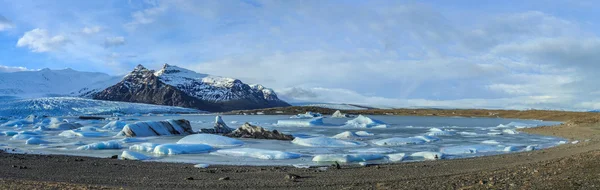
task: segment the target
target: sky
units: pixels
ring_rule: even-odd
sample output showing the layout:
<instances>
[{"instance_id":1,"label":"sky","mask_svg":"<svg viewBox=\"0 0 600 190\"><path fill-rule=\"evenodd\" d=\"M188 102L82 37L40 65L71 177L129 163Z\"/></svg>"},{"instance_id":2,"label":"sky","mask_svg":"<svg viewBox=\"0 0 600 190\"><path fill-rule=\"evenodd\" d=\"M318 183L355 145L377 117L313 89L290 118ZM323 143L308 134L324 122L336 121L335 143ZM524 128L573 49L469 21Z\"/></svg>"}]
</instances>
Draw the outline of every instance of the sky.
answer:
<instances>
[{"instance_id":1,"label":"sky","mask_svg":"<svg viewBox=\"0 0 600 190\"><path fill-rule=\"evenodd\" d=\"M238 78L247 83L259 83L276 90L279 96L289 101L350 103L396 107L428 107L579 110L600 109L600 83L596 82L600 67L600 40L599 35L600 3L593 1L542 0L516 1L459 0L453 1L376 1L340 0L315 1L227 0L212 1L178 0L118 0L84 1L77 0L29 1L0 0L0 72L11 72L46 68L104 72L113 75L124 75L138 64L157 70L164 62L203 73Z\"/></svg>"}]
</instances>

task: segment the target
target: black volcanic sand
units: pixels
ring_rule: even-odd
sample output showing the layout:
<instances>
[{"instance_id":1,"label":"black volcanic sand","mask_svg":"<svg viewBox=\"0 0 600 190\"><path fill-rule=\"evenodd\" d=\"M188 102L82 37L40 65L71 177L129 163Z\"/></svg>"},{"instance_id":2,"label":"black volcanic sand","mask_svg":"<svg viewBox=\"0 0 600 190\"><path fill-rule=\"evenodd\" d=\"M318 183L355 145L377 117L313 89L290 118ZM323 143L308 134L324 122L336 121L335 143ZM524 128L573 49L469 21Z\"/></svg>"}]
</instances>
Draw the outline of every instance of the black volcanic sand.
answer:
<instances>
[{"instance_id":1,"label":"black volcanic sand","mask_svg":"<svg viewBox=\"0 0 600 190\"><path fill-rule=\"evenodd\" d=\"M600 189L600 123L576 123L568 122L562 125L553 127L544 127L522 130L531 133L559 136L573 140L581 140L579 144L568 144L544 150L465 159L432 161L392 164L366 167L352 166L344 166L340 169L330 168L324 172L316 168L304 169L285 167L211 166L205 169L194 168L192 164L148 162L54 155L31 155L0 153L0 189L111 189L115 188L136 189L354 189Z\"/></svg>"}]
</instances>

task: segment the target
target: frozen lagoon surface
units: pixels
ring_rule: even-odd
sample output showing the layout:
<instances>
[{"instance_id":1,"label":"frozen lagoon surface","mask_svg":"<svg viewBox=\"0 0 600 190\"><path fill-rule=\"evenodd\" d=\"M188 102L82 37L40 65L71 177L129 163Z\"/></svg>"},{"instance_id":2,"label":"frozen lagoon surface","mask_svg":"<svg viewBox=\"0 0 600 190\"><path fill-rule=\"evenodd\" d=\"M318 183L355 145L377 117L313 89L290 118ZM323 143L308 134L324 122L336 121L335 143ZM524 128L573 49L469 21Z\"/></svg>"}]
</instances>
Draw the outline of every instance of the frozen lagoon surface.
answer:
<instances>
[{"instance_id":1,"label":"frozen lagoon surface","mask_svg":"<svg viewBox=\"0 0 600 190\"><path fill-rule=\"evenodd\" d=\"M247 122L271 130L276 129L281 132L293 135L304 143L294 143L290 141L247 139L239 139L242 143L237 146L214 146L213 149L200 151L186 151L186 146L177 146L178 141L186 136L133 137L129 138L116 136L118 129L102 128L112 120L79 120L75 118L63 117L56 121L66 120L83 124L83 128L74 131L85 131L95 135L64 135L66 130L46 129L49 122L40 121L35 123L21 122L16 126L0 126L0 148L16 148L19 152L46 154L60 154L99 157L109 157L113 155L123 155L123 151L149 161L193 163L198 164L225 165L329 165L328 160L347 160L347 164L358 164L359 162L380 163L421 161L437 155L443 159L453 159L542 149L564 144L566 139L515 132L519 128L559 124L559 122L494 118L427 117L411 116L366 116L385 123L388 128L363 128L349 127L344 124L353 118L323 118L323 123L308 124L300 122L281 122L289 125L277 125L279 120L293 121L289 115L224 115L223 118L230 128L236 128ZM189 119L195 132L202 128L212 128L215 115L143 115L137 114L133 116L121 116L121 121L128 124L138 121L161 121L167 119ZM152 149L161 144L172 147L174 152L182 152L185 154L158 154ZM332 137L348 131L358 134L349 139L323 138ZM328 146L327 142L332 142L336 146ZM146 143L146 149L138 148L142 145ZM9 123L6 119L0 123ZM347 143L351 146L341 146Z\"/></svg>"}]
</instances>

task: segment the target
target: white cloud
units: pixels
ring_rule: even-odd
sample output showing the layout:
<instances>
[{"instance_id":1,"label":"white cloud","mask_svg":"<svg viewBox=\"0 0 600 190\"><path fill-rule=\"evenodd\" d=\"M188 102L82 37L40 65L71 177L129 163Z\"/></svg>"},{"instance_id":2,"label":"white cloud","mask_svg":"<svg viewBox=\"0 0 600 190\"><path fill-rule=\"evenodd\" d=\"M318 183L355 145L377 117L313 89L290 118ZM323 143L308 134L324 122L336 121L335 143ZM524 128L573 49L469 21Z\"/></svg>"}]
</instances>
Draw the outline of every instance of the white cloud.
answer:
<instances>
[{"instance_id":1,"label":"white cloud","mask_svg":"<svg viewBox=\"0 0 600 190\"><path fill-rule=\"evenodd\" d=\"M0 65L0 73L9 72L27 71L29 71L31 70L25 67L20 67L8 66Z\"/></svg>"},{"instance_id":2,"label":"white cloud","mask_svg":"<svg viewBox=\"0 0 600 190\"><path fill-rule=\"evenodd\" d=\"M2 31L14 28L14 24L9 20L3 16L1 14L0 16L0 31Z\"/></svg>"},{"instance_id":3,"label":"white cloud","mask_svg":"<svg viewBox=\"0 0 600 190\"><path fill-rule=\"evenodd\" d=\"M113 47L120 46L125 44L125 38L121 36L116 36L118 37L109 37L105 38L104 45L106 47Z\"/></svg>"},{"instance_id":4,"label":"white cloud","mask_svg":"<svg viewBox=\"0 0 600 190\"><path fill-rule=\"evenodd\" d=\"M80 31L84 34L94 34L99 32L103 29L102 28L98 26L94 26L92 27L85 27Z\"/></svg>"},{"instance_id":5,"label":"white cloud","mask_svg":"<svg viewBox=\"0 0 600 190\"><path fill-rule=\"evenodd\" d=\"M31 51L36 52L45 52L57 50L66 45L69 41L65 36L59 35L51 36L48 31L44 29L37 28L27 32L19 39L17 43L17 47L28 47Z\"/></svg>"}]
</instances>

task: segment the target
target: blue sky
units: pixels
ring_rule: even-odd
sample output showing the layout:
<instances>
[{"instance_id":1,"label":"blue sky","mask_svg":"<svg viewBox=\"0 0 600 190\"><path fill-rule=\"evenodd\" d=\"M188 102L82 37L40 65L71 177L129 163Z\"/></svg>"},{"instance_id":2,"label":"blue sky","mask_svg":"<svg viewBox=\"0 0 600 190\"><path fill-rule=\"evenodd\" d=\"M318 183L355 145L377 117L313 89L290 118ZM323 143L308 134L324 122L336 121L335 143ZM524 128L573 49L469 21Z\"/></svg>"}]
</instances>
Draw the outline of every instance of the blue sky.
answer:
<instances>
[{"instance_id":1,"label":"blue sky","mask_svg":"<svg viewBox=\"0 0 600 190\"><path fill-rule=\"evenodd\" d=\"M275 89L279 95L290 100L324 102L358 103L397 106L411 106L566 109L600 109L600 86L594 81L600 69L600 49L598 3L591 1L365 1L273 1L251 0L199 1L189 0L127 1L123 0L83 1L0 1L0 71L9 72L21 70L48 68L54 69L71 68L78 70L103 72L115 75L125 74L139 63L154 69L167 62L203 73L239 78L248 83L260 83Z\"/></svg>"}]
</instances>

